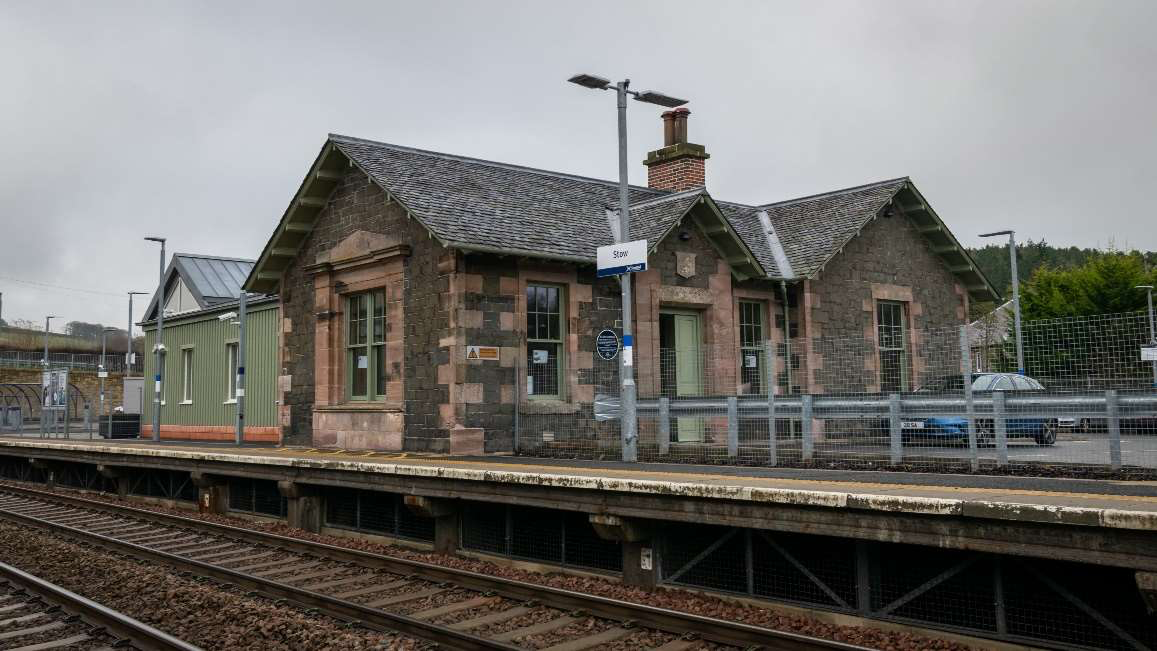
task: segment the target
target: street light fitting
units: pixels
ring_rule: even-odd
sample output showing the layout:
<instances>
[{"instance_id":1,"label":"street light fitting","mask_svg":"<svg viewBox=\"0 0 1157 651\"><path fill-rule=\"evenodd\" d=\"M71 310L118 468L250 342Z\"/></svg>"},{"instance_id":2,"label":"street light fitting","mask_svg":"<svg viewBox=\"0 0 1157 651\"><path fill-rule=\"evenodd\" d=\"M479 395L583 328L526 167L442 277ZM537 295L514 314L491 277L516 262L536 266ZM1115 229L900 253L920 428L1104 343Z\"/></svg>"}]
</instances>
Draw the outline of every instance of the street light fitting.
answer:
<instances>
[{"instance_id":1,"label":"street light fitting","mask_svg":"<svg viewBox=\"0 0 1157 651\"><path fill-rule=\"evenodd\" d=\"M1155 286L1151 285L1140 285L1133 287L1136 289L1142 289L1153 290Z\"/></svg>"},{"instance_id":2,"label":"street light fitting","mask_svg":"<svg viewBox=\"0 0 1157 651\"><path fill-rule=\"evenodd\" d=\"M606 90L610 87L611 81L601 77L584 73L580 73L573 76L568 79L569 82L592 89Z\"/></svg>"},{"instance_id":3,"label":"street light fitting","mask_svg":"<svg viewBox=\"0 0 1157 651\"><path fill-rule=\"evenodd\" d=\"M162 243L166 242L166 238L156 237L145 237L144 239L147 241L151 241L155 242Z\"/></svg>"},{"instance_id":4,"label":"street light fitting","mask_svg":"<svg viewBox=\"0 0 1157 651\"><path fill-rule=\"evenodd\" d=\"M1015 231L1009 230L1001 230L1003 231L992 232L990 233L980 234L979 237L988 237L1009 235L1013 235Z\"/></svg>"},{"instance_id":5,"label":"street light fitting","mask_svg":"<svg viewBox=\"0 0 1157 651\"><path fill-rule=\"evenodd\" d=\"M636 101L654 104L669 108L674 108L688 103L688 100L677 98L656 91L646 90L633 95Z\"/></svg>"}]
</instances>

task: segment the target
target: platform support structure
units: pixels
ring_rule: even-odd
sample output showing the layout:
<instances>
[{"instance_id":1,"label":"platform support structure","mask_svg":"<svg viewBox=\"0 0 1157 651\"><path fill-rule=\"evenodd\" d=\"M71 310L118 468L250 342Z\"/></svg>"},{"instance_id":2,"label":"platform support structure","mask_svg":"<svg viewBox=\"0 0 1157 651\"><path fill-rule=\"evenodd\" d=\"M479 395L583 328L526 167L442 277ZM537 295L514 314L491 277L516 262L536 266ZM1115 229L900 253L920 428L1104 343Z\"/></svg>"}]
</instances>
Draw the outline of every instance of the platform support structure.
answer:
<instances>
[{"instance_id":1,"label":"platform support structure","mask_svg":"<svg viewBox=\"0 0 1157 651\"><path fill-rule=\"evenodd\" d=\"M589 514L589 522L601 539L621 542L622 552L622 580L624 584L651 590L658 584L658 558L657 549L653 543L655 536L654 527L647 521L607 514Z\"/></svg>"},{"instance_id":2,"label":"platform support structure","mask_svg":"<svg viewBox=\"0 0 1157 651\"><path fill-rule=\"evenodd\" d=\"M404 500L405 506L418 516L433 519L435 524L434 539L434 551L439 554L452 555L456 553L459 548L461 519L460 515L461 511L459 501L415 495L405 495Z\"/></svg>"},{"instance_id":3,"label":"platform support structure","mask_svg":"<svg viewBox=\"0 0 1157 651\"><path fill-rule=\"evenodd\" d=\"M205 513L224 514L228 512L229 502L229 485L224 477L206 474L198 471L192 471L190 475L190 480L198 489L198 512Z\"/></svg>"},{"instance_id":4,"label":"platform support structure","mask_svg":"<svg viewBox=\"0 0 1157 651\"><path fill-rule=\"evenodd\" d=\"M324 520L325 507L324 499L318 490L314 487L291 481L277 481L279 493L287 499L287 524L291 527L314 533L320 533Z\"/></svg>"}]
</instances>

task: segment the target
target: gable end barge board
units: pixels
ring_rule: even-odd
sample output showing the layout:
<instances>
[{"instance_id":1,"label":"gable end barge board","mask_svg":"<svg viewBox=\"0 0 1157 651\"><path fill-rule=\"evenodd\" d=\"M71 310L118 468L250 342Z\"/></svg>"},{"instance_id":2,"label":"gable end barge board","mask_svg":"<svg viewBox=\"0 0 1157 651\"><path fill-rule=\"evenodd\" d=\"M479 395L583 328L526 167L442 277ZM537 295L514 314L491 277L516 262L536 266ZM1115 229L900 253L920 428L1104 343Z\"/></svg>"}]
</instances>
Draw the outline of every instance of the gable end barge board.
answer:
<instances>
[{"instance_id":1,"label":"gable end barge board","mask_svg":"<svg viewBox=\"0 0 1157 651\"><path fill-rule=\"evenodd\" d=\"M543 473L281 457L245 457L201 451L27 443L0 440L0 454L53 460L201 472L218 475L294 481L318 485L512 504L676 522L691 522L766 529L1056 559L1157 571L1157 545L1153 545L1157 524L1157 512L1004 503L995 501L925 498L845 492L723 486Z\"/></svg>"}]
</instances>

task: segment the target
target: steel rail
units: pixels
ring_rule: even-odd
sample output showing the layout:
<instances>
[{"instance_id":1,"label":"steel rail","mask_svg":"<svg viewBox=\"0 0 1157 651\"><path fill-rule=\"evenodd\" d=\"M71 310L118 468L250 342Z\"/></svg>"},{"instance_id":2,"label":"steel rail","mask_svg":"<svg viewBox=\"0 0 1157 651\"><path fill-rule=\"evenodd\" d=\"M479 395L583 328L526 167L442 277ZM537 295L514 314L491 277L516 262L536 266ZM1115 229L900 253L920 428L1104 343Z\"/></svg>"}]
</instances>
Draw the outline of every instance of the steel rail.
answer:
<instances>
[{"instance_id":1,"label":"steel rail","mask_svg":"<svg viewBox=\"0 0 1157 651\"><path fill-rule=\"evenodd\" d=\"M129 641L133 647L142 651L201 651L201 648L183 641L162 631L80 595L5 563L0 562L0 579L14 584L71 614L78 616L87 623L98 626L119 639Z\"/></svg>"},{"instance_id":2,"label":"steel rail","mask_svg":"<svg viewBox=\"0 0 1157 651\"><path fill-rule=\"evenodd\" d=\"M387 632L400 632L437 643L444 648L462 651L517 651L520 647L483 638L401 615L371 608L352 602L187 558L40 518L0 509L0 517L25 524L51 530L72 538L81 539L108 550L123 553L127 551L136 557L167 564L175 568L255 591L269 598L289 600L340 620L359 622L371 628Z\"/></svg>"},{"instance_id":3,"label":"steel rail","mask_svg":"<svg viewBox=\"0 0 1157 651\"><path fill-rule=\"evenodd\" d=\"M675 634L693 633L708 641L743 647L756 646L769 650L800 651L821 650L864 651L866 647L825 639L624 601L428 563L378 554L244 528L56 493L0 482L0 491L10 491L49 501L62 502L90 509L196 529L254 544L265 545L403 575L417 575L432 582L448 582L464 588L524 601L535 600L543 605L563 610L581 610L591 615L618 620L630 620L639 625ZM213 567L214 571L238 575L226 569ZM176 557L180 563L197 563L188 559ZM240 578L228 578L223 580L236 583ZM148 549L150 554L165 554ZM0 515L9 515L0 509ZM415 636L426 637L414 631Z\"/></svg>"}]
</instances>

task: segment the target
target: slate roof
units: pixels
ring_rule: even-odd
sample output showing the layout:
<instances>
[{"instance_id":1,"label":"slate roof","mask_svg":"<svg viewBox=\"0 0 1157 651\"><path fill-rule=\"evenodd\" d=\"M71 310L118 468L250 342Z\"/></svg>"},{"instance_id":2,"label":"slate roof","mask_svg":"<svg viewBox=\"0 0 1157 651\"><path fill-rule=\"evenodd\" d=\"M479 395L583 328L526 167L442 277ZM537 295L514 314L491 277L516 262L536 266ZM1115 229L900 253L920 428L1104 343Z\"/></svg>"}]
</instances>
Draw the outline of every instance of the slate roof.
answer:
<instances>
[{"instance_id":1,"label":"slate roof","mask_svg":"<svg viewBox=\"0 0 1157 651\"><path fill-rule=\"evenodd\" d=\"M331 134L330 141L412 211L447 244L475 245L536 255L546 254L563 258L593 260L596 247L614 242L606 213L618 206L618 186L614 182L440 153ZM811 276L874 216L909 179L903 178L802 198L756 206L718 201L720 209L770 277L782 277L757 213L767 211L796 277ZM706 192L702 188L680 193L631 186L632 239L647 239L653 243Z\"/></svg>"},{"instance_id":2,"label":"slate roof","mask_svg":"<svg viewBox=\"0 0 1157 651\"><path fill-rule=\"evenodd\" d=\"M167 289L174 283L176 276L181 278L202 310L225 303L237 301L243 284L255 265L254 260L183 253L174 253L165 274L165 285ZM155 292L145 314L148 319L155 318L155 310L159 292Z\"/></svg>"},{"instance_id":3,"label":"slate roof","mask_svg":"<svg viewBox=\"0 0 1157 651\"><path fill-rule=\"evenodd\" d=\"M796 276L811 277L878 213L910 180L905 177L786 201L758 206L766 211L777 232Z\"/></svg>"},{"instance_id":4,"label":"slate roof","mask_svg":"<svg viewBox=\"0 0 1157 651\"><path fill-rule=\"evenodd\" d=\"M444 242L496 247L516 253L539 255L544 253L564 258L594 259L596 248L614 242L605 212L618 206L618 183L409 148L331 134L331 142L413 212ZM670 194L632 185L629 196L631 205ZM640 222L639 232L649 229Z\"/></svg>"},{"instance_id":5,"label":"slate roof","mask_svg":"<svg viewBox=\"0 0 1157 651\"><path fill-rule=\"evenodd\" d=\"M618 207L618 186L616 182L442 153L332 134L315 165L322 165L331 147L363 171L447 247L592 263L598 247L615 241L607 213ZM978 297L997 296L972 259L928 206L907 176L801 198L756 205L717 201L703 187L679 193L631 185L632 239L646 238L653 246L699 201L717 211L731 228L714 244L730 248L728 255L755 258L739 275L762 275L774 279L811 278L903 190L905 204L917 203L916 211L923 211L922 232L935 235L934 246L960 257L954 268L967 268L965 283ZM296 216L296 198L269 242L247 281L248 286L268 291L275 288L281 267L271 261L275 244L281 252L301 245L302 236L287 236L290 219L298 229L317 215ZM307 177L298 197L307 196L314 209L333 185L322 185L322 195L314 193L313 177ZM698 210L697 217L717 218Z\"/></svg>"}]
</instances>

